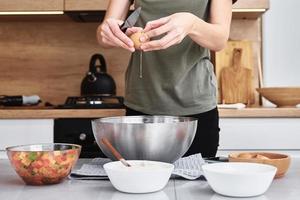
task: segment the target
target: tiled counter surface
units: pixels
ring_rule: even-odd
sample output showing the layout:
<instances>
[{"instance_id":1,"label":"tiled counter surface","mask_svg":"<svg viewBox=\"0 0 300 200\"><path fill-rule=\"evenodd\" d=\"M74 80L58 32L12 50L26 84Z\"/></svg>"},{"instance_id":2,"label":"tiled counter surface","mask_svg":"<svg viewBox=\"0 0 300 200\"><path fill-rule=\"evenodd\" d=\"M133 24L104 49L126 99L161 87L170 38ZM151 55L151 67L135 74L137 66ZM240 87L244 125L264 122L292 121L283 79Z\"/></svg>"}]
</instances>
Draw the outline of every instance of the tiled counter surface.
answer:
<instances>
[{"instance_id":1,"label":"tiled counter surface","mask_svg":"<svg viewBox=\"0 0 300 200\"><path fill-rule=\"evenodd\" d=\"M127 194L116 191L109 181L89 181L67 180L60 184L47 186L28 186L23 183L10 166L8 160L1 159L0 162L0 200L72 200L149 200L169 200L178 199L182 200L197 199L219 200L230 199L216 194L211 190L206 181L197 180L195 181L177 180L171 179L163 190L159 192L148 194ZM300 195L300 158L294 158L292 161L292 165L287 175L283 178L274 180L268 191L262 196L251 198L244 198L247 200L298 200ZM85 161L81 159L77 166L78 167Z\"/></svg>"}]
</instances>

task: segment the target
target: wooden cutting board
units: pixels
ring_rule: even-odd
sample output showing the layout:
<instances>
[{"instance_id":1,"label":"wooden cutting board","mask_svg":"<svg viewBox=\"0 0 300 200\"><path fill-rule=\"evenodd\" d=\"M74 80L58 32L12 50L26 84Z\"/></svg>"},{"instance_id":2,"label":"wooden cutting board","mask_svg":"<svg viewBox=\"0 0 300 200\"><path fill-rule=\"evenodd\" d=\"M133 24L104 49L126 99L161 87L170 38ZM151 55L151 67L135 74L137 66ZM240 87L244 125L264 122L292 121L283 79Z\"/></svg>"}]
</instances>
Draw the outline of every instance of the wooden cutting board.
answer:
<instances>
[{"instance_id":1,"label":"wooden cutting board","mask_svg":"<svg viewBox=\"0 0 300 200\"><path fill-rule=\"evenodd\" d=\"M233 57L232 66L223 68L220 75L221 92L220 95L222 103L230 104L237 103L244 103L250 105L252 101L253 97L252 74L252 70L242 66L242 59L243 49L239 48L235 48L233 51Z\"/></svg>"},{"instance_id":2,"label":"wooden cutting board","mask_svg":"<svg viewBox=\"0 0 300 200\"><path fill-rule=\"evenodd\" d=\"M243 40L232 40L227 42L226 48L219 52L216 52L215 57L215 71L218 81L218 102L222 104L221 97L221 72L225 67L229 67L233 66L233 50L236 48L241 48L243 51L241 58L241 66L248 69L252 70L252 74L253 94L253 99L251 100L251 104L254 104L259 103L259 96L254 89L255 86L255 88L259 87L259 81L256 66L256 57L254 54L254 52L256 44L253 43L253 41Z\"/></svg>"}]
</instances>

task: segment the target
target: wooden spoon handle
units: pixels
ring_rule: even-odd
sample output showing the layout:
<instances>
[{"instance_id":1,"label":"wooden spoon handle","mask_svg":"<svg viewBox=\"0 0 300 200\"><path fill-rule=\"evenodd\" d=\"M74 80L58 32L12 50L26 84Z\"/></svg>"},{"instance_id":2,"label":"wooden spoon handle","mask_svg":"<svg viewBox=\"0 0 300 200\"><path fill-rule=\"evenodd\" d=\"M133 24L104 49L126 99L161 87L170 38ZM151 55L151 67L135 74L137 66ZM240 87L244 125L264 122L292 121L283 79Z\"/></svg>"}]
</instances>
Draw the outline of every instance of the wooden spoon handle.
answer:
<instances>
[{"instance_id":1,"label":"wooden spoon handle","mask_svg":"<svg viewBox=\"0 0 300 200\"><path fill-rule=\"evenodd\" d=\"M111 144L106 138L102 138L101 140L103 144L107 147L116 158L118 160L124 159L120 154Z\"/></svg>"},{"instance_id":2,"label":"wooden spoon handle","mask_svg":"<svg viewBox=\"0 0 300 200\"><path fill-rule=\"evenodd\" d=\"M115 157L118 160L122 162L125 166L130 167L131 165L127 162L126 161L121 155L111 144L106 138L102 138L101 141L110 151Z\"/></svg>"}]
</instances>

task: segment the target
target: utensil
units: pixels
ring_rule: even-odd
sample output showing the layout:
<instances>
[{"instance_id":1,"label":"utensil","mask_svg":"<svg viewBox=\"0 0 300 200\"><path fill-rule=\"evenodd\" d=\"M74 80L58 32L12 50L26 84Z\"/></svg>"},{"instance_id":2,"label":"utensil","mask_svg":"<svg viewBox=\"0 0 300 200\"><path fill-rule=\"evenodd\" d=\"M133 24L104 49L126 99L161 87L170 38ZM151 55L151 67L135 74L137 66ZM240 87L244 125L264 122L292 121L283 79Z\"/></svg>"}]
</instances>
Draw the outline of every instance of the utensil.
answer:
<instances>
[{"instance_id":1,"label":"utensil","mask_svg":"<svg viewBox=\"0 0 300 200\"><path fill-rule=\"evenodd\" d=\"M296 107L297 104L300 104L300 87L265 87L263 88L258 88L256 89L259 93L261 95L269 101L279 107Z\"/></svg>"},{"instance_id":2,"label":"utensil","mask_svg":"<svg viewBox=\"0 0 300 200\"><path fill-rule=\"evenodd\" d=\"M60 182L64 180L70 173L72 168L76 163L78 159L81 149L80 145L71 144L56 143L52 143L48 144L37 144L6 147L8 157L12 166L13 166L18 175L22 178L25 183L31 185L40 185L55 184Z\"/></svg>"},{"instance_id":3,"label":"utensil","mask_svg":"<svg viewBox=\"0 0 300 200\"><path fill-rule=\"evenodd\" d=\"M104 154L111 159L115 160L113 155L101 141L102 138L107 138L110 142L121 154L126 160L153 160L171 163L183 156L190 146L194 138L197 126L197 119L188 117L160 116L120 116L118 117L111 117L92 120L92 128L94 136L98 145Z\"/></svg>"},{"instance_id":4,"label":"utensil","mask_svg":"<svg viewBox=\"0 0 300 200\"><path fill-rule=\"evenodd\" d=\"M132 167L126 167L119 161L112 162L108 163L103 166L113 186L118 190L122 192L131 193L146 193L155 192L160 190L164 188L168 182L169 179L174 168L174 165L172 164L162 162L141 160L137 161L138 160L127 160Z\"/></svg>"},{"instance_id":5,"label":"utensil","mask_svg":"<svg viewBox=\"0 0 300 200\"><path fill-rule=\"evenodd\" d=\"M212 189L217 193L227 196L238 197L248 197L261 195L266 192L272 182L277 169L276 167L269 165L254 163L246 163L225 162L221 163L216 163L203 165L202 167L204 175Z\"/></svg>"},{"instance_id":6,"label":"utensil","mask_svg":"<svg viewBox=\"0 0 300 200\"><path fill-rule=\"evenodd\" d=\"M129 15L129 16L120 27L121 31L125 33L127 29L133 27L137 21L140 15L141 9L141 7L137 8L134 12Z\"/></svg>"},{"instance_id":7,"label":"utensil","mask_svg":"<svg viewBox=\"0 0 300 200\"><path fill-rule=\"evenodd\" d=\"M228 157L230 162L246 162L257 163L268 164L276 167L277 168L277 172L276 173L275 178L279 178L284 176L288 169L290 165L291 161L291 157L288 155L276 153L266 152L244 152L240 153L240 152L231 153Z\"/></svg>"},{"instance_id":8,"label":"utensil","mask_svg":"<svg viewBox=\"0 0 300 200\"><path fill-rule=\"evenodd\" d=\"M241 62L243 50L239 48L235 48L233 51L233 66L231 67L227 67L222 69L221 74L221 99L222 103L232 104L237 103L244 103L249 105L251 102L253 90L252 92L252 71L249 69L241 66Z\"/></svg>"},{"instance_id":9,"label":"utensil","mask_svg":"<svg viewBox=\"0 0 300 200\"><path fill-rule=\"evenodd\" d=\"M120 162L126 166L126 167L130 167L130 165L121 155L111 144L106 138L102 138L101 140L103 144L107 145L106 146L111 152L115 157L117 160L122 161Z\"/></svg>"},{"instance_id":10,"label":"utensil","mask_svg":"<svg viewBox=\"0 0 300 200\"><path fill-rule=\"evenodd\" d=\"M218 101L219 103L223 103L221 99L222 90L221 85L221 73L224 68L233 66L233 53L234 49L242 49L241 63L240 65L244 68L246 68L252 70L252 87L253 85L252 92L252 96L251 103L258 103L259 97L259 95L254 92L254 88L260 87L259 86L259 79L256 67L258 63L255 60L257 54L253 54L253 42L245 40L232 40L227 42L226 48L219 52L216 52L215 57L215 70L218 81L219 88L218 86L219 92ZM234 102L237 103L245 103L243 102ZM244 102L247 103L249 102Z\"/></svg>"},{"instance_id":11,"label":"utensil","mask_svg":"<svg viewBox=\"0 0 300 200\"><path fill-rule=\"evenodd\" d=\"M116 94L116 86L115 82L111 76L107 73L106 64L104 57L100 54L94 54L91 58L89 68L89 70L86 75L81 84L81 95L96 95L111 96ZM100 65L96 65L96 61L100 61Z\"/></svg>"}]
</instances>

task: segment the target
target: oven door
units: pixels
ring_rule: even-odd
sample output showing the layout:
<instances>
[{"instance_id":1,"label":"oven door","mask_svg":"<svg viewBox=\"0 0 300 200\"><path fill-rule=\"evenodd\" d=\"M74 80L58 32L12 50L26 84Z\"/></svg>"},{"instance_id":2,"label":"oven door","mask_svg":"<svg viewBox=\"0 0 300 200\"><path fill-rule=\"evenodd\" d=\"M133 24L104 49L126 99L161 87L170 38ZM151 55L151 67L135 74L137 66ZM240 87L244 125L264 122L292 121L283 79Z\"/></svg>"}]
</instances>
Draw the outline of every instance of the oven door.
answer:
<instances>
[{"instance_id":1,"label":"oven door","mask_svg":"<svg viewBox=\"0 0 300 200\"><path fill-rule=\"evenodd\" d=\"M67 143L78 144L82 146L82 149L80 157L85 158L106 157L102 152L98 146L93 135L91 124L92 119L88 119L84 118L86 119L55 119L54 122L54 142L57 143Z\"/></svg>"}]
</instances>

